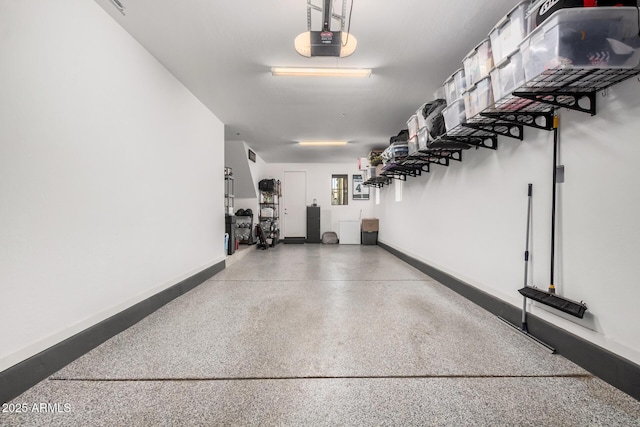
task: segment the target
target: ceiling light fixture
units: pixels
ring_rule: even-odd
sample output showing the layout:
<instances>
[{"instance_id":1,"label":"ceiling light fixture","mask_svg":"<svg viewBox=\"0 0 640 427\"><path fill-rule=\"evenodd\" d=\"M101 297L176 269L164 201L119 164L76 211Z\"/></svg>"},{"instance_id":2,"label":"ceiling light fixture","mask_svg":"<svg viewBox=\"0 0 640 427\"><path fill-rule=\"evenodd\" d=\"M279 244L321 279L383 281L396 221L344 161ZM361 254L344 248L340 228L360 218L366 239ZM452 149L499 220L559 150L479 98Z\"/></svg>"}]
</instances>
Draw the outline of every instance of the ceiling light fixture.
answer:
<instances>
[{"instance_id":1,"label":"ceiling light fixture","mask_svg":"<svg viewBox=\"0 0 640 427\"><path fill-rule=\"evenodd\" d=\"M300 141L297 143L301 146L343 146L348 144L348 141Z\"/></svg>"},{"instance_id":2,"label":"ceiling light fixture","mask_svg":"<svg viewBox=\"0 0 640 427\"><path fill-rule=\"evenodd\" d=\"M272 67L272 76L288 76L327 77L370 77L372 71L371 69L351 68L326 68L284 67Z\"/></svg>"}]
</instances>

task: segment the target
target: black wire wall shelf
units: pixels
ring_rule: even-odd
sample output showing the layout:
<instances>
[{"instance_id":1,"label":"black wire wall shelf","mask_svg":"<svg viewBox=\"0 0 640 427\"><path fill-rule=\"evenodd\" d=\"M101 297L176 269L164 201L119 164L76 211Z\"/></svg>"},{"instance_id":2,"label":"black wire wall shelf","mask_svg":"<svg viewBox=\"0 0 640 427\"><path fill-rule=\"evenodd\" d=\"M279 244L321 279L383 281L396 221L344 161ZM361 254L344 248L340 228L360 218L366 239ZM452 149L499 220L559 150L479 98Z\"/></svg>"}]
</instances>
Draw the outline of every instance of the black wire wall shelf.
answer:
<instances>
[{"instance_id":1,"label":"black wire wall shelf","mask_svg":"<svg viewBox=\"0 0 640 427\"><path fill-rule=\"evenodd\" d=\"M405 159L398 159L398 163L389 163L385 166L381 175L391 179L395 179L403 181L407 181L407 177L414 177L421 176L423 171L429 173L429 163L421 160L411 159L403 158Z\"/></svg>"},{"instance_id":2,"label":"black wire wall shelf","mask_svg":"<svg viewBox=\"0 0 640 427\"><path fill-rule=\"evenodd\" d=\"M381 177L372 178L363 184L380 188L391 183L393 179L406 181L408 177L416 177L428 171L431 164L449 166L451 160L462 161L462 151L475 147L498 150L498 135L523 141L524 137L524 126L545 130L553 130L555 110L559 107L595 115L597 93L640 74L640 68L627 69L621 68L560 68L546 70L517 89L511 94L501 99L464 123L427 143L426 148L386 166Z\"/></svg>"},{"instance_id":3,"label":"black wire wall shelf","mask_svg":"<svg viewBox=\"0 0 640 427\"><path fill-rule=\"evenodd\" d=\"M385 186L383 185L387 185L391 183L390 179L384 176L380 176L378 177L374 177L369 179L362 184L370 187L381 188Z\"/></svg>"},{"instance_id":4,"label":"black wire wall shelf","mask_svg":"<svg viewBox=\"0 0 640 427\"><path fill-rule=\"evenodd\" d=\"M430 165L431 164L435 164L445 166L449 166L449 157L441 155L436 155L428 153L424 153L420 151L412 154L402 163L403 165L422 164Z\"/></svg>"},{"instance_id":5,"label":"black wire wall shelf","mask_svg":"<svg viewBox=\"0 0 640 427\"><path fill-rule=\"evenodd\" d=\"M471 145L467 143L462 141L463 137L461 139L450 137L446 134L441 136L440 136L434 140L427 143L427 149L422 151L432 152L452 150L457 151L467 150L471 148Z\"/></svg>"},{"instance_id":6,"label":"black wire wall shelf","mask_svg":"<svg viewBox=\"0 0 640 427\"><path fill-rule=\"evenodd\" d=\"M450 143L458 144L459 149L467 149L472 147L479 148L486 148L496 150L498 147L498 138L496 133L481 129L459 125L441 137L441 141L435 140L431 145L427 144L427 148L447 148Z\"/></svg>"},{"instance_id":7,"label":"black wire wall shelf","mask_svg":"<svg viewBox=\"0 0 640 427\"><path fill-rule=\"evenodd\" d=\"M498 135L516 139L522 141L524 138L523 129L523 125L507 121L500 120L500 118L493 118L480 115L476 115L461 125L465 127Z\"/></svg>"},{"instance_id":8,"label":"black wire wall shelf","mask_svg":"<svg viewBox=\"0 0 640 427\"><path fill-rule=\"evenodd\" d=\"M442 158L446 159L450 161L462 161L462 149L439 149L435 148L433 149L427 149L419 150L417 155L421 155L426 156L431 159L431 158L435 159ZM432 162L438 164L438 162Z\"/></svg>"},{"instance_id":9,"label":"black wire wall shelf","mask_svg":"<svg viewBox=\"0 0 640 427\"><path fill-rule=\"evenodd\" d=\"M483 110L480 114L481 116L505 122L513 123L518 125L525 126L546 130L551 130L553 126L554 107L548 104L512 95L509 95L496 102L493 106Z\"/></svg>"},{"instance_id":10,"label":"black wire wall shelf","mask_svg":"<svg viewBox=\"0 0 640 427\"><path fill-rule=\"evenodd\" d=\"M629 78L640 74L640 69L636 68L631 69L617 68L561 68L546 70L512 93L513 95L530 100L594 115L596 114L596 96L597 92L604 90Z\"/></svg>"}]
</instances>

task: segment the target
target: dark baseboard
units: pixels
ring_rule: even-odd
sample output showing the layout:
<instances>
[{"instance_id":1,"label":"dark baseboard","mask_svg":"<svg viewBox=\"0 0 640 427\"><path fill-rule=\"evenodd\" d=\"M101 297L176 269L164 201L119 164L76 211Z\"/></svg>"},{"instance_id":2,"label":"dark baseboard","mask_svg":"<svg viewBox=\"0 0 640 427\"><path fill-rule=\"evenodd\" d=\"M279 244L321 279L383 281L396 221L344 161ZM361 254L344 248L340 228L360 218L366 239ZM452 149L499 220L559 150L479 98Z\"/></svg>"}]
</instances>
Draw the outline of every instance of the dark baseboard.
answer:
<instances>
[{"instance_id":1,"label":"dark baseboard","mask_svg":"<svg viewBox=\"0 0 640 427\"><path fill-rule=\"evenodd\" d=\"M306 240L306 238L304 237L286 237L282 240L284 244L304 244Z\"/></svg>"},{"instance_id":2,"label":"dark baseboard","mask_svg":"<svg viewBox=\"0 0 640 427\"><path fill-rule=\"evenodd\" d=\"M535 337L555 348L558 353L605 381L640 401L640 365L622 357L554 325L532 314L527 314L527 324L529 333ZM379 246L404 261L495 315L501 317L515 325L521 325L521 309L501 300L494 296L481 290L381 242L377 241Z\"/></svg>"},{"instance_id":3,"label":"dark baseboard","mask_svg":"<svg viewBox=\"0 0 640 427\"><path fill-rule=\"evenodd\" d=\"M214 265L128 308L25 360L0 373L0 402L5 403L15 398L39 382L50 376L68 364L114 336L132 326L169 302L196 287L225 268L225 260Z\"/></svg>"}]
</instances>

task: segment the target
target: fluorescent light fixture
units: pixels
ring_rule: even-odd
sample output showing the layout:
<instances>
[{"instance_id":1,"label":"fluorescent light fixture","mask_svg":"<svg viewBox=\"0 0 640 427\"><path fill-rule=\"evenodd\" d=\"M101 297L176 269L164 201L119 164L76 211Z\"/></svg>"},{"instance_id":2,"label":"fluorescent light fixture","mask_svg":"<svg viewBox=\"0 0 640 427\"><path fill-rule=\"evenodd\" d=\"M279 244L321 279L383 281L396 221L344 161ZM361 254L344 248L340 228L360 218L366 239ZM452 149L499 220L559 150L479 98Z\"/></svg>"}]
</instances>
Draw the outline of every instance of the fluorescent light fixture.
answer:
<instances>
[{"instance_id":1,"label":"fluorescent light fixture","mask_svg":"<svg viewBox=\"0 0 640 427\"><path fill-rule=\"evenodd\" d=\"M372 71L371 69L349 68L308 68L302 67L298 68L292 67L272 67L272 76L306 76L311 77L315 76L328 77L369 77Z\"/></svg>"},{"instance_id":2,"label":"fluorescent light fixture","mask_svg":"<svg viewBox=\"0 0 640 427\"><path fill-rule=\"evenodd\" d=\"M347 145L348 141L300 141L297 143L301 146L342 146Z\"/></svg>"}]
</instances>

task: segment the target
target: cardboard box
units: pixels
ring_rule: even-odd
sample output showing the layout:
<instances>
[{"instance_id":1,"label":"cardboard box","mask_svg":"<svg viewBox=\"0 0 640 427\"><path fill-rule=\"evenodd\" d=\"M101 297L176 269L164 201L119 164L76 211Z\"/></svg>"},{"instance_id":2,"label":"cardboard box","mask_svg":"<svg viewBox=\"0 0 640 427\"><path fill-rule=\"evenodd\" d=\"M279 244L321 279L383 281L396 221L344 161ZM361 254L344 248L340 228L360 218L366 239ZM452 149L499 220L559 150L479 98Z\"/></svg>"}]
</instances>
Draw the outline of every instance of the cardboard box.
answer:
<instances>
[{"instance_id":1,"label":"cardboard box","mask_svg":"<svg viewBox=\"0 0 640 427\"><path fill-rule=\"evenodd\" d=\"M379 231L379 221L376 217L372 219L362 219L361 231L365 232L375 232Z\"/></svg>"}]
</instances>

